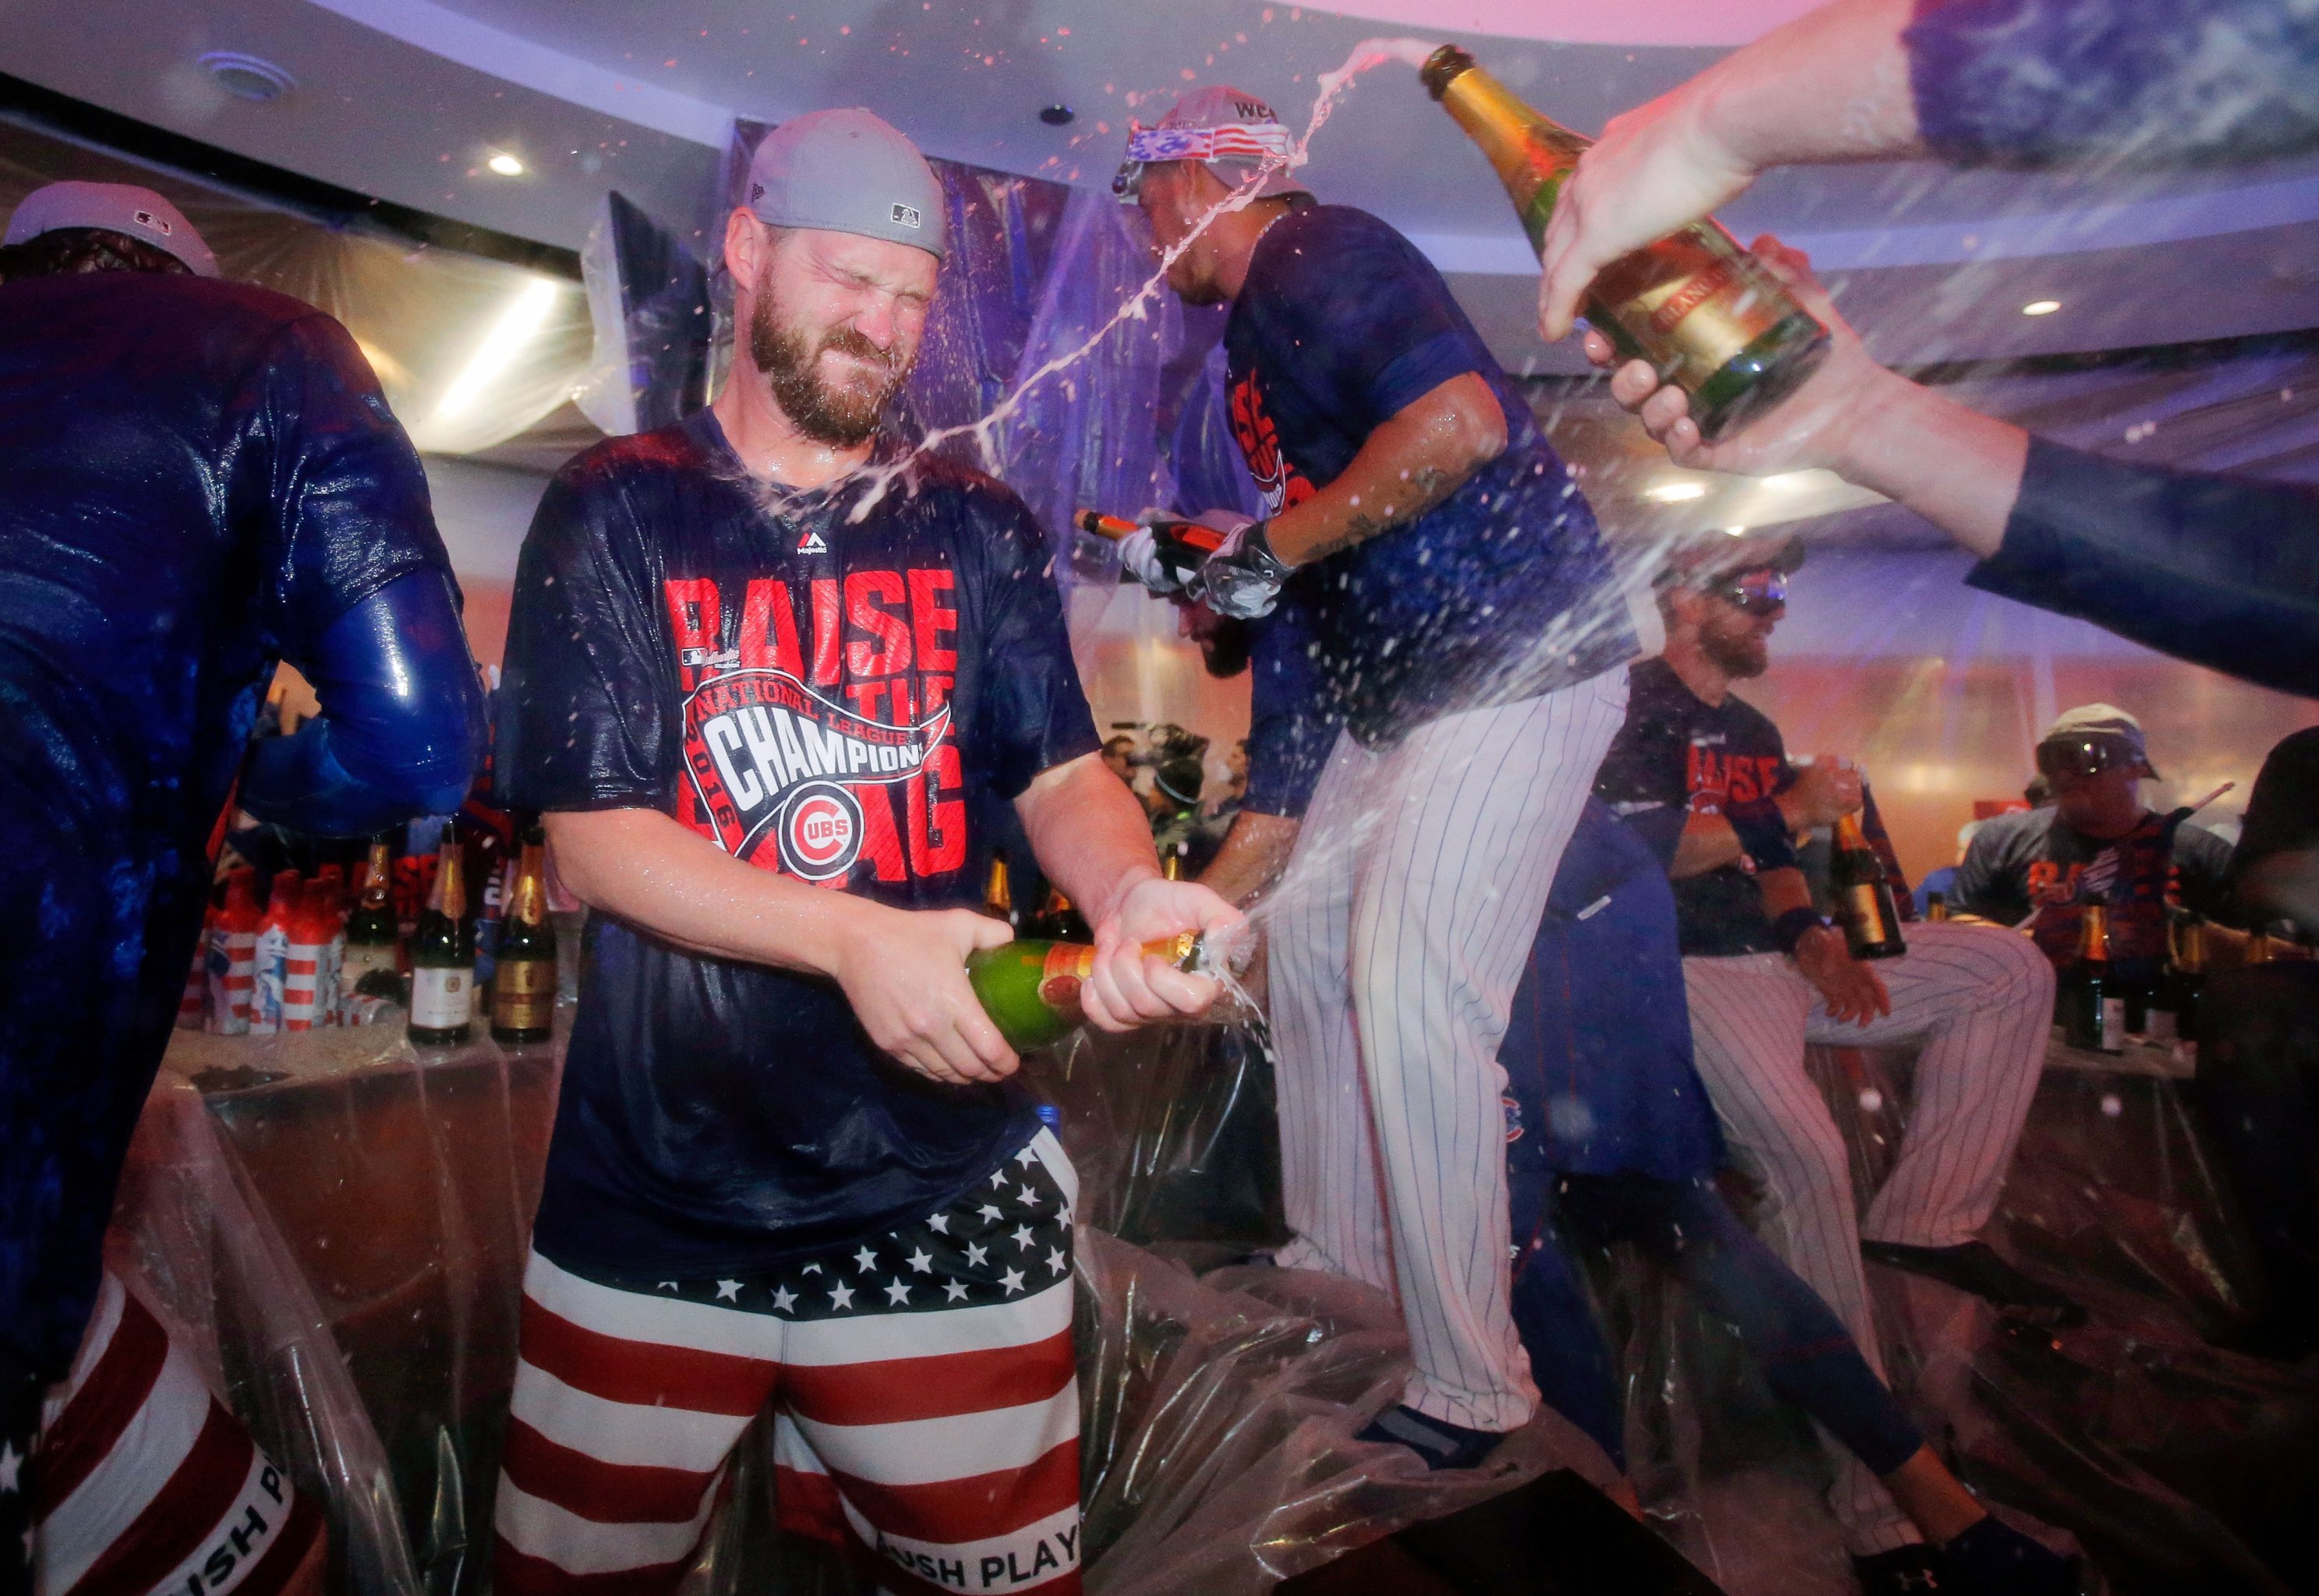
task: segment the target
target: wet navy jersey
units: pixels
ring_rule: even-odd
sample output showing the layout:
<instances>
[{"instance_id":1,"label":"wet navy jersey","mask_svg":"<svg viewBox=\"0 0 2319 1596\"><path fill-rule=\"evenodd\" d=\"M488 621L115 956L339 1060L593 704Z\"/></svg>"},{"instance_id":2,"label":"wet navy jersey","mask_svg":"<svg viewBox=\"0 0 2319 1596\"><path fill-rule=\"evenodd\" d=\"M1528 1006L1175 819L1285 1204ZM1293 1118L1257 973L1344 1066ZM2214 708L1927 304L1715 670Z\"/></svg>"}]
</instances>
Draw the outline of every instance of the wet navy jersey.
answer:
<instances>
[{"instance_id":1,"label":"wet navy jersey","mask_svg":"<svg viewBox=\"0 0 2319 1596\"><path fill-rule=\"evenodd\" d=\"M1724 815L1730 806L1771 798L1793 780L1778 728L1767 717L1733 695L1712 706L1695 696L1663 658L1633 666L1627 719L1599 771L1594 791L1654 843L1669 862L1690 815ZM1683 955L1723 956L1778 951L1749 861L1743 860L1674 883Z\"/></svg>"},{"instance_id":2,"label":"wet navy jersey","mask_svg":"<svg viewBox=\"0 0 2319 1596\"><path fill-rule=\"evenodd\" d=\"M546 494L519 562L501 702L500 783L510 803L547 811L655 808L750 866L909 909L972 904L966 796L973 785L1011 799L1042 771L1096 750L1096 735L1072 664L1043 538L1021 501L988 478L925 458L855 524L845 519L867 488L788 497L750 479L706 410L671 428L603 444L564 468ZM1009 1087L942 1086L910 1072L871 1046L834 983L685 951L603 915L588 931L589 969L572 1040L537 1233L543 1250L578 1264L694 1273L772 1266L873 1233L938 1207L1025 1142L1037 1128L1027 1101Z\"/></svg>"},{"instance_id":3,"label":"wet navy jersey","mask_svg":"<svg viewBox=\"0 0 2319 1596\"><path fill-rule=\"evenodd\" d=\"M1357 736L1370 746L1390 744L1412 726L1460 709L1515 701L1593 677L1633 655L1634 640L1591 509L1435 268L1403 237L1376 218L1351 208L1315 205L1286 212L1259 241L1226 328L1231 422L1270 516L1301 503L1336 480L1377 427L1445 382L1471 373L1489 383L1505 416L1508 447L1432 511L1315 563L1319 651Z\"/></svg>"},{"instance_id":4,"label":"wet navy jersey","mask_svg":"<svg viewBox=\"0 0 2319 1596\"><path fill-rule=\"evenodd\" d=\"M128 1135L169 1037L212 871L210 845L277 658L307 657L335 620L403 575L448 570L420 463L347 329L311 306L255 287L190 276L104 272L0 284L0 1335L62 1377L95 1290L98 1247Z\"/></svg>"}]
</instances>

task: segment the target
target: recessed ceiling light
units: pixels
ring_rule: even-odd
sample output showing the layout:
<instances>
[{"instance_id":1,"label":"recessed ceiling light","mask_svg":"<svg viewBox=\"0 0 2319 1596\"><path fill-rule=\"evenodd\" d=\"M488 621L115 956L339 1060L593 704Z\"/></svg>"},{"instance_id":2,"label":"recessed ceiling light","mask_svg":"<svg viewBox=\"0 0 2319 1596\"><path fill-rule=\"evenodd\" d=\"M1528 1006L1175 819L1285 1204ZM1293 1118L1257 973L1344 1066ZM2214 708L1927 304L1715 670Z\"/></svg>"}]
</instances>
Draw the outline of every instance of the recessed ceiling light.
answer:
<instances>
[{"instance_id":1,"label":"recessed ceiling light","mask_svg":"<svg viewBox=\"0 0 2319 1596\"><path fill-rule=\"evenodd\" d=\"M2026 304L2022 307L2021 313L2032 317L2047 315L2054 312L2062 308L2062 302L2051 299L2040 299Z\"/></svg>"},{"instance_id":2,"label":"recessed ceiling light","mask_svg":"<svg viewBox=\"0 0 2319 1596\"><path fill-rule=\"evenodd\" d=\"M1728 536L1736 537L1744 536L1749 529L1746 525L1732 525L1722 529Z\"/></svg>"},{"instance_id":3,"label":"recessed ceiling light","mask_svg":"<svg viewBox=\"0 0 2319 1596\"><path fill-rule=\"evenodd\" d=\"M502 152L494 154L488 158L486 165L489 170L501 176L511 177L522 176L526 170L525 165L518 157Z\"/></svg>"},{"instance_id":4,"label":"recessed ceiling light","mask_svg":"<svg viewBox=\"0 0 2319 1596\"><path fill-rule=\"evenodd\" d=\"M238 51L210 51L198 56L197 63L209 72L220 87L235 97L255 103L267 103L280 98L296 86L294 78L287 70L261 58Z\"/></svg>"},{"instance_id":5,"label":"recessed ceiling light","mask_svg":"<svg viewBox=\"0 0 2319 1596\"><path fill-rule=\"evenodd\" d=\"M1643 497L1663 503L1672 503L1690 500L1703 497L1707 491L1704 484L1695 482L1678 481L1661 484L1647 490Z\"/></svg>"},{"instance_id":6,"label":"recessed ceiling light","mask_svg":"<svg viewBox=\"0 0 2319 1596\"><path fill-rule=\"evenodd\" d=\"M1076 113L1069 105L1058 103L1045 106L1038 113L1039 119L1047 125L1059 127L1069 125L1075 120Z\"/></svg>"}]
</instances>

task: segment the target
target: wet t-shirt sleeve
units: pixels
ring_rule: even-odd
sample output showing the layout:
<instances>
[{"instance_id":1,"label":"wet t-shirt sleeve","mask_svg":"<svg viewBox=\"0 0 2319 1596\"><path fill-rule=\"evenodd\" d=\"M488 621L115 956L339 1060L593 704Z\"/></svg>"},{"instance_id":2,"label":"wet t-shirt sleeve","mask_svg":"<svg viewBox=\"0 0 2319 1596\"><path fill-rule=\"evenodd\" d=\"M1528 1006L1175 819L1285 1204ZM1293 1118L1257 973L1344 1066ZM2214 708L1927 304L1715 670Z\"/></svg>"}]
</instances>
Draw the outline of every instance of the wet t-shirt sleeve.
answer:
<instances>
[{"instance_id":1,"label":"wet t-shirt sleeve","mask_svg":"<svg viewBox=\"0 0 2319 1596\"><path fill-rule=\"evenodd\" d=\"M1296 384L1349 436L1359 439L1439 384L1460 374L1495 369L1487 351L1449 296L1446 284L1408 241L1382 221L1358 211L1327 207L1296 228L1269 265L1265 321L1274 350L1293 349Z\"/></svg>"},{"instance_id":2,"label":"wet t-shirt sleeve","mask_svg":"<svg viewBox=\"0 0 2319 1596\"><path fill-rule=\"evenodd\" d=\"M237 519L263 527L267 624L275 650L294 659L305 657L334 620L402 575L429 569L449 573L449 561L433 519L427 483L417 453L389 409L375 377L345 328L318 312L285 322L246 378L238 399L248 444L232 483Z\"/></svg>"},{"instance_id":3,"label":"wet t-shirt sleeve","mask_svg":"<svg viewBox=\"0 0 2319 1596\"><path fill-rule=\"evenodd\" d=\"M512 600L498 713L496 781L502 800L516 807L548 811L671 806L679 751L666 628L649 598L653 590L633 516L615 483L566 471L546 491L521 552Z\"/></svg>"},{"instance_id":4,"label":"wet t-shirt sleeve","mask_svg":"<svg viewBox=\"0 0 2319 1596\"><path fill-rule=\"evenodd\" d=\"M961 543L974 547L981 600L987 619L981 696L975 731L977 752L995 795L1011 800L1043 771L1096 751L1100 744L1072 658L1047 545L1027 509L1010 496L978 500L977 518L981 522Z\"/></svg>"},{"instance_id":5,"label":"wet t-shirt sleeve","mask_svg":"<svg viewBox=\"0 0 2319 1596\"><path fill-rule=\"evenodd\" d=\"M1963 164L2038 166L2092 161L2107 167L2161 167L2215 160L2249 161L2303 150L2319 143L2319 11L2270 0L2171 0L2164 6L2120 5L2116 0L1919 0L1903 37L1921 135L1936 155Z\"/></svg>"}]
</instances>

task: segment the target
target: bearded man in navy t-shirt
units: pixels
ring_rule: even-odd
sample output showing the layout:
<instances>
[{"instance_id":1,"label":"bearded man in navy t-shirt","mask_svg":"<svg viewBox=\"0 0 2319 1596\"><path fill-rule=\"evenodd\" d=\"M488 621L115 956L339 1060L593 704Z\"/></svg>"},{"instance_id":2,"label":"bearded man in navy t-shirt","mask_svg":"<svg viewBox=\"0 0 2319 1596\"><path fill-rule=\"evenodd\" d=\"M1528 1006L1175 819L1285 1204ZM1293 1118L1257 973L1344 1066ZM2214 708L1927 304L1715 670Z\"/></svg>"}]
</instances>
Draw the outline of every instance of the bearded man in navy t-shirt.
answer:
<instances>
[{"instance_id":1,"label":"bearded man in navy t-shirt","mask_svg":"<svg viewBox=\"0 0 2319 1596\"><path fill-rule=\"evenodd\" d=\"M1313 654L1346 715L1273 908L1271 969L1287 1216L1297 1235L1282 1262L1349 1274L1399 1295L1417 1366L1403 1397L1373 1429L1440 1466L1469 1465L1529 1417L1538 1400L1510 1312L1500 1039L1556 868L1624 708L1623 664L1636 646L1592 513L1529 410L1430 264L1392 227L1358 210L1317 204L1286 173L1293 140L1268 106L1234 89L1196 90L1156 128L1135 130L1119 187L1139 202L1169 259L1168 282L1187 302L1232 305L1225 338L1232 423L1263 499L1264 520L1203 518L1225 536L1189 575L1188 589L1221 614L1265 614L1292 573L1310 597ZM1131 539L1126 555L1148 582L1186 564L1154 534Z\"/></svg>"},{"instance_id":2,"label":"bearded man in navy t-shirt","mask_svg":"<svg viewBox=\"0 0 2319 1596\"><path fill-rule=\"evenodd\" d=\"M1100 759L1038 527L1003 485L881 437L878 420L919 347L943 241L943 191L907 140L865 111L800 116L766 137L725 237L738 326L732 377L710 411L583 454L550 485L522 554L510 623L499 765L509 799L544 811L564 880L596 912L535 1236L497 1517L496 1584L504 1592L674 1589L700 1541L733 1445L770 1400L783 1519L852 1543L884 1590L1079 1589L1070 1168L1011 1078L1018 1064L967 982L966 956L1010 936L971 909L968 792L979 784L1014 802L1041 866L1096 925L1097 964L1080 994L1088 1019L1107 1031L1204 1010L1216 986L1141 953L1147 941L1231 927L1239 917L1207 888L1162 879L1141 807Z\"/></svg>"}]
</instances>

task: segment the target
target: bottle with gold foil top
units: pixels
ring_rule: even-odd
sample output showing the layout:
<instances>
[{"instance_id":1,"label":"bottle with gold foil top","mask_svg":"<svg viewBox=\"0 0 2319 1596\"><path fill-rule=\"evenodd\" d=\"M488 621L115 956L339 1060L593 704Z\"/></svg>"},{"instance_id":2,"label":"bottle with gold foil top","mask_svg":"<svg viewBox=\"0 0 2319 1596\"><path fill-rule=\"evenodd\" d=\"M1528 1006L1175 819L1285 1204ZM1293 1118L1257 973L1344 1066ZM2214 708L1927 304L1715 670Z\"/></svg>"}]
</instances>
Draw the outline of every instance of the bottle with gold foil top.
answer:
<instances>
[{"instance_id":1,"label":"bottle with gold foil top","mask_svg":"<svg viewBox=\"0 0 2319 1596\"><path fill-rule=\"evenodd\" d=\"M511 1045L549 1041L557 989L557 940L546 906L544 834L537 825L525 833L514 890L505 911L493 982L491 1030L494 1041Z\"/></svg>"},{"instance_id":2,"label":"bottle with gold foil top","mask_svg":"<svg viewBox=\"0 0 2319 1596\"><path fill-rule=\"evenodd\" d=\"M1880 857L1866 841L1857 816L1845 814L1836 821L1829 873L1836 918L1842 926L1851 956L1863 960L1898 958L1906 954L1895 895Z\"/></svg>"},{"instance_id":3,"label":"bottle with gold foil top","mask_svg":"<svg viewBox=\"0 0 2319 1596\"><path fill-rule=\"evenodd\" d=\"M438 860L434 902L422 913L411 942L412 988L407 1031L411 1044L423 1047L453 1047L467 1042L472 1030L475 956L473 923L467 917L462 846L452 828L447 825Z\"/></svg>"},{"instance_id":4,"label":"bottle with gold foil top","mask_svg":"<svg viewBox=\"0 0 2319 1596\"><path fill-rule=\"evenodd\" d=\"M1707 218L1607 265L1593 285L1584 307L1589 321L1610 339L1621 360L1642 359L1690 396L1690 415L1710 442L1780 401L1809 374L1827 350L1827 330L1720 225ZM1444 44L1428 59L1420 74L1429 92L1483 149L1509 194L1535 251L1540 251L1559 189L1592 140L1548 119L1511 94L1460 47Z\"/></svg>"},{"instance_id":5,"label":"bottle with gold foil top","mask_svg":"<svg viewBox=\"0 0 2319 1596\"><path fill-rule=\"evenodd\" d=\"M1003 850L993 852L981 911L985 915L1006 924L1018 931L1022 929L1021 917L1013 902L1008 861Z\"/></svg>"},{"instance_id":6,"label":"bottle with gold foil top","mask_svg":"<svg viewBox=\"0 0 2319 1596\"><path fill-rule=\"evenodd\" d=\"M1000 947L975 951L967 960L968 978L979 999L1009 1045L1021 1051L1047 1046L1063 1038L1083 1022L1079 988L1094 969L1096 950L1091 944L1019 938ZM1202 953L1198 934L1187 932L1167 941L1145 944L1144 951L1187 969L1196 969Z\"/></svg>"},{"instance_id":7,"label":"bottle with gold foil top","mask_svg":"<svg viewBox=\"0 0 2319 1596\"><path fill-rule=\"evenodd\" d=\"M2069 1046L2087 1051L2122 1053L2124 1046L2124 1002L2112 977L2107 926L2107 906L2098 901L2082 906L2080 957L2061 988L2065 1041Z\"/></svg>"}]
</instances>

